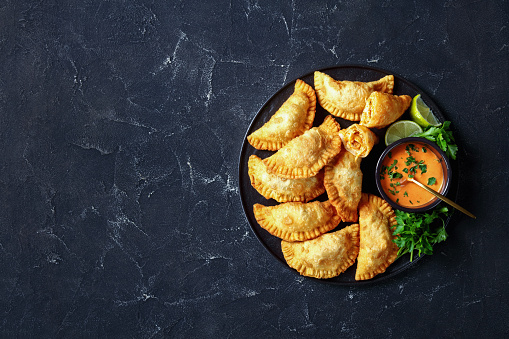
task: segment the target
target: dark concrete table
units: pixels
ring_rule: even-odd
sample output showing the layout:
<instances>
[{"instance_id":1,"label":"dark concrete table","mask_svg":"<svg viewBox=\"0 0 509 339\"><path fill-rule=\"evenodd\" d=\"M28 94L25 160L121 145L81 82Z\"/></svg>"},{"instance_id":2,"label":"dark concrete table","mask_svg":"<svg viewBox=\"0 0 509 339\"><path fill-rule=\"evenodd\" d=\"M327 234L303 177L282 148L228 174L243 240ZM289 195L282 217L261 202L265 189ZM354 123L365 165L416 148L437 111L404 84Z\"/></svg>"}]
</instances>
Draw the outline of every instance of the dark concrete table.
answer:
<instances>
[{"instance_id":1,"label":"dark concrete table","mask_svg":"<svg viewBox=\"0 0 509 339\"><path fill-rule=\"evenodd\" d=\"M2 337L62 337L175 338L352 337L408 338L413 337L501 337L509 335L509 298L506 291L509 276L508 165L509 5L501 1L436 1L419 3L404 1L293 1L279 4L272 1L27 1L0 0L0 304ZM318 68L346 64L374 66L401 75L432 97L452 125L460 148L458 202L478 216L475 221L456 212L448 227L449 239L435 247L435 252L401 274L377 284L362 286L337 286L305 278L280 264L257 240L244 215L239 196L238 159L245 132L263 103L285 84Z\"/></svg>"}]
</instances>

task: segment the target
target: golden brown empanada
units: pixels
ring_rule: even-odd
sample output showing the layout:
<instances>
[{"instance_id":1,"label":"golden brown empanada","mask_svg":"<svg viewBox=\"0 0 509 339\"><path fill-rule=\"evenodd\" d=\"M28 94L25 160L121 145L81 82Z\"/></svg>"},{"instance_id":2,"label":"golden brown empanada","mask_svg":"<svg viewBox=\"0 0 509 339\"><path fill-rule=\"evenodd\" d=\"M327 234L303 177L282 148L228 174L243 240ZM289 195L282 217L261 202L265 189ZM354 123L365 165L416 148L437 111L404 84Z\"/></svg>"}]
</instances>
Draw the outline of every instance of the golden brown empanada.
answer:
<instances>
[{"instance_id":1,"label":"golden brown empanada","mask_svg":"<svg viewBox=\"0 0 509 339\"><path fill-rule=\"evenodd\" d=\"M289 266L297 270L301 275L324 279L331 278L336 276L343 272L354 263L359 251L359 224L354 224L337 231L324 234L315 239L309 240L302 242L289 242L282 240L281 246L284 257Z\"/></svg>"},{"instance_id":2,"label":"golden brown empanada","mask_svg":"<svg viewBox=\"0 0 509 339\"><path fill-rule=\"evenodd\" d=\"M360 157L364 158L368 155L375 144L378 143L378 138L375 133L368 128L364 126L357 124L353 124L347 128L340 131L340 136L342 140L344 148L351 153L357 158Z\"/></svg>"},{"instance_id":3,"label":"golden brown empanada","mask_svg":"<svg viewBox=\"0 0 509 339\"><path fill-rule=\"evenodd\" d=\"M330 163L325 166L324 171L324 183L328 197L332 204L336 209L343 221L348 222L357 222L358 218L358 206L362 193L362 182L363 174L360 168L361 162L361 158L356 158L349 152L343 149Z\"/></svg>"},{"instance_id":4,"label":"golden brown empanada","mask_svg":"<svg viewBox=\"0 0 509 339\"><path fill-rule=\"evenodd\" d=\"M335 228L341 220L336 211L329 201L322 202L317 201L307 203L297 202L289 202L273 206L266 206L259 204L254 204L253 209L254 215L259 225L273 235L287 241L303 241L315 238Z\"/></svg>"},{"instance_id":5,"label":"golden brown empanada","mask_svg":"<svg viewBox=\"0 0 509 339\"><path fill-rule=\"evenodd\" d=\"M339 132L341 127L332 116L327 115L324 121L320 126L312 128L300 136L293 139L286 145L274 154L263 160L270 172L284 178L308 178L316 175L320 169L324 167L334 156L340 152L342 144Z\"/></svg>"},{"instance_id":6,"label":"golden brown empanada","mask_svg":"<svg viewBox=\"0 0 509 339\"><path fill-rule=\"evenodd\" d=\"M373 92L369 97L366 103L366 105L361 115L360 124L367 127L382 128L387 126L397 120L406 110L410 106L412 99L409 95L403 95L399 96L380 92Z\"/></svg>"},{"instance_id":7,"label":"golden brown empanada","mask_svg":"<svg viewBox=\"0 0 509 339\"><path fill-rule=\"evenodd\" d=\"M363 193L359 206L360 246L355 280L365 280L373 278L376 275L385 272L386 268L396 260L398 251L398 247L393 241L393 227L397 224L395 214L387 202L381 198L374 195Z\"/></svg>"},{"instance_id":8,"label":"golden brown empanada","mask_svg":"<svg viewBox=\"0 0 509 339\"><path fill-rule=\"evenodd\" d=\"M312 127L316 109L316 97L314 89L303 81L299 79L297 79L293 93L264 125L252 133L247 138L248 142L256 149L274 151L279 149L286 144L292 139L302 134Z\"/></svg>"},{"instance_id":9,"label":"golden brown empanada","mask_svg":"<svg viewBox=\"0 0 509 339\"><path fill-rule=\"evenodd\" d=\"M394 83L394 75L388 75L376 81L370 82L346 81L348 80L340 81L336 80L324 73L315 70L314 77L314 85L318 101L321 106L333 115L352 121L359 121L367 99L373 91L377 91L389 93L393 93Z\"/></svg>"},{"instance_id":10,"label":"golden brown empanada","mask_svg":"<svg viewBox=\"0 0 509 339\"><path fill-rule=\"evenodd\" d=\"M285 202L294 201L307 202L317 197L325 192L323 181L323 171L320 171L316 176L303 179L285 179L268 172L267 168L262 159L255 155L250 155L248 163L248 173L251 181L251 185L263 196L267 199L273 199L279 202Z\"/></svg>"}]
</instances>

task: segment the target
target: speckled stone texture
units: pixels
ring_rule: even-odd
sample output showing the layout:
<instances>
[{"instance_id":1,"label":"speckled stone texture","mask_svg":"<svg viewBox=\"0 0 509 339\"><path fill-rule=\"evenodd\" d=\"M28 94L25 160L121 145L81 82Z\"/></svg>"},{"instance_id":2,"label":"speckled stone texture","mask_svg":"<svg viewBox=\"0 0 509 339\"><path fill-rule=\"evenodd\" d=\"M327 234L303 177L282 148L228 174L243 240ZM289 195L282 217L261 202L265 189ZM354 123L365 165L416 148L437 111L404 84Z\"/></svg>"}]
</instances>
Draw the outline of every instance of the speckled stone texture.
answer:
<instances>
[{"instance_id":1,"label":"speckled stone texture","mask_svg":"<svg viewBox=\"0 0 509 339\"><path fill-rule=\"evenodd\" d=\"M509 337L509 281L508 155L509 4L504 1L287 1L111 1L0 0L0 337L68 338L83 337L118 338L410 338ZM366 286L337 286L302 277L275 260L255 237L245 217L239 197L238 160L245 132L259 109L281 86L314 69L343 64L370 65L399 74L431 96L452 124L459 146L460 187L457 201L478 216L475 221L456 212L448 228L449 239L435 248L435 254L388 281Z\"/></svg>"}]
</instances>

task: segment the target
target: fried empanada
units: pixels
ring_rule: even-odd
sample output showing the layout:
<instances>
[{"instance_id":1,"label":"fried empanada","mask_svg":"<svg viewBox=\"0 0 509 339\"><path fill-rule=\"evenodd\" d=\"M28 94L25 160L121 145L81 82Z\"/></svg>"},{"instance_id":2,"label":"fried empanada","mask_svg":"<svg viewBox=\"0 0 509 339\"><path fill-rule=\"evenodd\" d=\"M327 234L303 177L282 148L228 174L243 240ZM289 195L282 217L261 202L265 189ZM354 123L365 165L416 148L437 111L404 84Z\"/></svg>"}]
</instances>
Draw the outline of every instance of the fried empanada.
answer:
<instances>
[{"instance_id":1,"label":"fried empanada","mask_svg":"<svg viewBox=\"0 0 509 339\"><path fill-rule=\"evenodd\" d=\"M394 75L388 75L376 81L370 82L346 81L348 80L340 81L336 80L324 73L315 70L314 77L314 85L318 101L321 106L333 115L342 118L353 121L359 121L367 99L373 91L377 91L389 93L393 93L394 83Z\"/></svg>"},{"instance_id":2,"label":"fried empanada","mask_svg":"<svg viewBox=\"0 0 509 339\"><path fill-rule=\"evenodd\" d=\"M372 128L384 128L398 119L406 110L410 106L412 99L409 95L403 95L399 96L380 92L373 92L369 97L364 108L361 115L360 124L361 125Z\"/></svg>"},{"instance_id":3,"label":"fried empanada","mask_svg":"<svg viewBox=\"0 0 509 339\"><path fill-rule=\"evenodd\" d=\"M311 177L316 175L334 156L340 152L342 145L341 139L339 133L341 127L332 116L327 115L324 121L320 126L311 128L302 135L293 139L285 146L271 156L263 160L270 172L275 174L280 177L294 179Z\"/></svg>"},{"instance_id":4,"label":"fried empanada","mask_svg":"<svg viewBox=\"0 0 509 339\"><path fill-rule=\"evenodd\" d=\"M292 201L307 202L317 197L325 192L323 181L323 171L320 171L316 176L303 179L289 179L281 178L269 172L262 159L255 155L250 155L248 163L248 173L251 181L251 185L263 196L267 199L273 199L279 202L287 202Z\"/></svg>"},{"instance_id":5,"label":"fried empanada","mask_svg":"<svg viewBox=\"0 0 509 339\"><path fill-rule=\"evenodd\" d=\"M307 203L297 202L289 202L273 206L266 206L259 204L254 204L253 209L254 215L259 225L273 235L287 241L303 241L315 238L335 228L341 220L336 211L329 201L322 202L317 201Z\"/></svg>"},{"instance_id":6,"label":"fried empanada","mask_svg":"<svg viewBox=\"0 0 509 339\"><path fill-rule=\"evenodd\" d=\"M324 183L328 197L332 204L336 209L343 221L348 222L357 222L358 218L357 208L362 194L362 182L363 174L360 168L361 162L361 158L356 158L349 152L343 149L330 163L325 166L324 171Z\"/></svg>"},{"instance_id":7,"label":"fried empanada","mask_svg":"<svg viewBox=\"0 0 509 339\"><path fill-rule=\"evenodd\" d=\"M359 224L353 224L338 231L324 234L315 239L309 240L302 242L293 242L281 241L281 246L284 257L289 266L297 270L301 275L323 279L331 278L337 276L353 265L359 252Z\"/></svg>"},{"instance_id":8,"label":"fried empanada","mask_svg":"<svg viewBox=\"0 0 509 339\"><path fill-rule=\"evenodd\" d=\"M355 280L365 280L370 279L379 274L385 272L386 268L396 260L398 251L398 247L393 241L393 228L397 224L395 214L389 204L381 198L374 195L363 193L359 206L360 246Z\"/></svg>"},{"instance_id":9,"label":"fried empanada","mask_svg":"<svg viewBox=\"0 0 509 339\"><path fill-rule=\"evenodd\" d=\"M364 158L369 154L374 145L378 143L378 138L375 133L368 128L364 126L357 124L353 124L345 129L340 131L340 136L342 140L344 148L351 153L357 158L359 157Z\"/></svg>"},{"instance_id":10,"label":"fried empanada","mask_svg":"<svg viewBox=\"0 0 509 339\"><path fill-rule=\"evenodd\" d=\"M264 125L252 133L247 138L248 141L255 149L275 151L287 144L290 140L302 134L312 127L316 109L316 97L314 89L303 81L297 78L295 85L294 92Z\"/></svg>"}]
</instances>

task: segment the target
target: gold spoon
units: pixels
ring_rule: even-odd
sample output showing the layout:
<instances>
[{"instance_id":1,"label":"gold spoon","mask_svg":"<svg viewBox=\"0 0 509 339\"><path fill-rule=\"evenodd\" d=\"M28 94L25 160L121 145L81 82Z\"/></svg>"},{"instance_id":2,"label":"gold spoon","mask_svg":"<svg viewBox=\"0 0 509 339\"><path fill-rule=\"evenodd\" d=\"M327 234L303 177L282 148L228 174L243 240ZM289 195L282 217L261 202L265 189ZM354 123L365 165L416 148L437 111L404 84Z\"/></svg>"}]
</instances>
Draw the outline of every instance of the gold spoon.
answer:
<instances>
[{"instance_id":1,"label":"gold spoon","mask_svg":"<svg viewBox=\"0 0 509 339\"><path fill-rule=\"evenodd\" d=\"M439 193L418 181L412 178L407 178L407 180L416 184L427 191L431 194L437 197L448 204L469 216L474 219L476 219L476 217L471 213L451 200Z\"/></svg>"}]
</instances>

